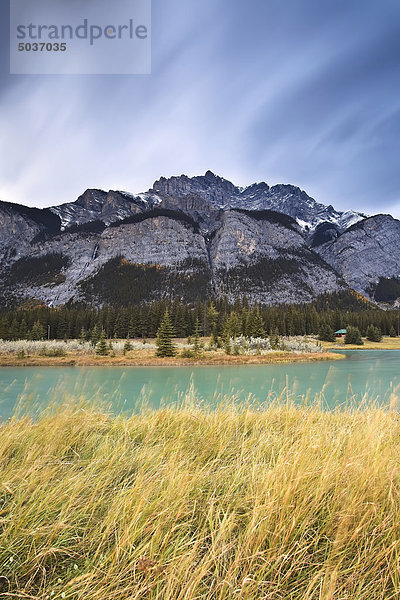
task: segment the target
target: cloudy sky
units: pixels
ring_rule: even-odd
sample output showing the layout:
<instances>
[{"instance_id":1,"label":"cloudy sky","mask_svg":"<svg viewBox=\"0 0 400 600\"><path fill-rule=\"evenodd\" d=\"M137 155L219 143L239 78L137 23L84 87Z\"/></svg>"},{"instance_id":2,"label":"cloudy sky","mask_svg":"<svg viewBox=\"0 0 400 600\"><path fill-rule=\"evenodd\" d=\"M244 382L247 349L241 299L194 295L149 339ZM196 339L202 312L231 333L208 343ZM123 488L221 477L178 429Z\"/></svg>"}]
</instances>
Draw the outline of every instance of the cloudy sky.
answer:
<instances>
[{"instance_id":1,"label":"cloudy sky","mask_svg":"<svg viewBox=\"0 0 400 600\"><path fill-rule=\"evenodd\" d=\"M398 0L188 0L152 0L152 75L32 76L9 75L8 25L9 11L7 0L1 0L0 159L0 199L42 207L74 200L87 188L120 189L136 192L147 190L160 175L200 174L209 169L243 186L256 181L297 184L318 200L341 209L354 208L368 213L389 212L400 218L400 4Z\"/></svg>"}]
</instances>

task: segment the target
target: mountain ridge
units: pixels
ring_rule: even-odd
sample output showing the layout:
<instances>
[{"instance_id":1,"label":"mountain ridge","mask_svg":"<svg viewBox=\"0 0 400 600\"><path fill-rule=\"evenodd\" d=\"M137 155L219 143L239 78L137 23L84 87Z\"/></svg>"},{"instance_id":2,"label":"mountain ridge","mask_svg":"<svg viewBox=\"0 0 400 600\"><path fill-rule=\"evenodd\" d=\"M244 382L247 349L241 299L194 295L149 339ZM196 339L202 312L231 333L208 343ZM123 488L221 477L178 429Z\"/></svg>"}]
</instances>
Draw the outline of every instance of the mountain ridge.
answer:
<instances>
[{"instance_id":1,"label":"mountain ridge","mask_svg":"<svg viewBox=\"0 0 400 600\"><path fill-rule=\"evenodd\" d=\"M9 296L18 299L33 297L55 305L71 301L104 302L100 291L107 282L100 282L105 265L118 257L137 267L124 270L124 277L150 276L146 265L154 265L152 298L168 294L185 299L185 289L191 289L190 302L194 297L196 269L199 275L198 295L225 295L231 300L245 293L252 302L268 304L310 302L320 293L331 293L350 287L373 301L375 290L382 278L400 280L400 222L389 215L368 216L351 210L338 212L333 206L319 203L298 187L288 184L269 185L263 181L241 188L208 170L204 175L189 177L185 175L158 179L147 192L136 194L114 190L88 189L73 202L42 209L0 202L0 284L3 301ZM29 276L29 268L40 270L40 261L28 262L42 257L44 264L51 266L47 280L43 272L37 281ZM147 300L132 292L136 303ZM19 282L16 275L27 272ZM52 261L51 255L61 257Z\"/></svg>"}]
</instances>

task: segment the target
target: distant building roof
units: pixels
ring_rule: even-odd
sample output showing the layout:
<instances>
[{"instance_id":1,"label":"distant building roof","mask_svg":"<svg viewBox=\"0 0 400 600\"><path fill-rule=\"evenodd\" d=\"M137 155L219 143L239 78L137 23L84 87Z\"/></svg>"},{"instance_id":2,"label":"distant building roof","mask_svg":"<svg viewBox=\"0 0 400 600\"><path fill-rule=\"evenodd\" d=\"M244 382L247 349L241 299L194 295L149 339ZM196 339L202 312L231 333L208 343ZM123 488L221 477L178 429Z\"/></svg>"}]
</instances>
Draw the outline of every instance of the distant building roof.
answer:
<instances>
[{"instance_id":1,"label":"distant building roof","mask_svg":"<svg viewBox=\"0 0 400 600\"><path fill-rule=\"evenodd\" d=\"M339 330L334 332L335 335L346 335L347 331L346 329L341 329Z\"/></svg>"}]
</instances>

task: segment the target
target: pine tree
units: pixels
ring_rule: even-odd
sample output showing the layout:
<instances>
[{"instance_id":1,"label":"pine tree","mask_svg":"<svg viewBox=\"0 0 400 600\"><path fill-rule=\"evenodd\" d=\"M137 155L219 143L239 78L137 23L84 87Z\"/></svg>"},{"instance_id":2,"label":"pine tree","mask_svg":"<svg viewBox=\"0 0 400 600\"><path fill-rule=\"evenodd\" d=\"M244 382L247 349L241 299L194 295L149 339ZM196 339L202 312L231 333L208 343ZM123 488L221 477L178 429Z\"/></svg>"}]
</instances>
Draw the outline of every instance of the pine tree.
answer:
<instances>
[{"instance_id":1,"label":"pine tree","mask_svg":"<svg viewBox=\"0 0 400 600\"><path fill-rule=\"evenodd\" d=\"M210 348L217 348L219 345L218 337L217 326L218 325L214 324L211 335L209 344Z\"/></svg>"},{"instance_id":2,"label":"pine tree","mask_svg":"<svg viewBox=\"0 0 400 600\"><path fill-rule=\"evenodd\" d=\"M194 354L197 356L200 352L201 351L200 338L200 326L199 319L200 318L196 317L193 333L192 339L193 339L192 345Z\"/></svg>"},{"instance_id":3,"label":"pine tree","mask_svg":"<svg viewBox=\"0 0 400 600\"><path fill-rule=\"evenodd\" d=\"M389 336L392 338L398 337L397 336L397 334L395 329L392 325L389 332Z\"/></svg>"},{"instance_id":4,"label":"pine tree","mask_svg":"<svg viewBox=\"0 0 400 600\"><path fill-rule=\"evenodd\" d=\"M22 339L26 339L28 334L28 326L25 317L23 317L20 327L20 338Z\"/></svg>"},{"instance_id":5,"label":"pine tree","mask_svg":"<svg viewBox=\"0 0 400 600\"><path fill-rule=\"evenodd\" d=\"M356 327L351 326L347 326L346 330L345 343L345 344L362 345L364 343L361 336L360 330Z\"/></svg>"},{"instance_id":6,"label":"pine tree","mask_svg":"<svg viewBox=\"0 0 400 600\"><path fill-rule=\"evenodd\" d=\"M125 342L123 349L123 353L124 355L128 352L132 350L133 347L132 346L129 336L128 337Z\"/></svg>"},{"instance_id":7,"label":"pine tree","mask_svg":"<svg viewBox=\"0 0 400 600\"><path fill-rule=\"evenodd\" d=\"M14 318L9 329L8 336L9 339L14 340L20 339L20 329L19 324L16 318ZM41 338L36 338L39 339Z\"/></svg>"},{"instance_id":8,"label":"pine tree","mask_svg":"<svg viewBox=\"0 0 400 600\"><path fill-rule=\"evenodd\" d=\"M43 340L45 337L46 333L44 328L42 324L37 320L34 324L30 333L30 339L33 340Z\"/></svg>"},{"instance_id":9,"label":"pine tree","mask_svg":"<svg viewBox=\"0 0 400 600\"><path fill-rule=\"evenodd\" d=\"M137 320L135 316L136 315L132 315L129 322L128 335L129 338L135 338L137 335Z\"/></svg>"},{"instance_id":10,"label":"pine tree","mask_svg":"<svg viewBox=\"0 0 400 600\"><path fill-rule=\"evenodd\" d=\"M80 336L79 341L80 345L84 345L86 341L86 336L87 334L86 330L82 327L80 334Z\"/></svg>"},{"instance_id":11,"label":"pine tree","mask_svg":"<svg viewBox=\"0 0 400 600\"><path fill-rule=\"evenodd\" d=\"M93 347L97 347L96 346L99 341L100 336L99 333L97 325L96 324L93 328L91 336L91 343Z\"/></svg>"},{"instance_id":12,"label":"pine tree","mask_svg":"<svg viewBox=\"0 0 400 600\"><path fill-rule=\"evenodd\" d=\"M376 342L380 342L382 339L382 335L381 330L373 325L370 324L367 329L366 336L369 341Z\"/></svg>"},{"instance_id":13,"label":"pine tree","mask_svg":"<svg viewBox=\"0 0 400 600\"><path fill-rule=\"evenodd\" d=\"M109 348L106 341L105 337L105 333L104 330L102 330L100 338L96 346L96 354L101 356L105 356L109 354Z\"/></svg>"},{"instance_id":14,"label":"pine tree","mask_svg":"<svg viewBox=\"0 0 400 600\"><path fill-rule=\"evenodd\" d=\"M163 319L159 328L157 332L156 345L157 347L156 356L162 357L166 357L175 356L176 352L176 349L172 342L172 337L174 336L174 332L172 324L170 318L168 310L166 310Z\"/></svg>"},{"instance_id":15,"label":"pine tree","mask_svg":"<svg viewBox=\"0 0 400 600\"><path fill-rule=\"evenodd\" d=\"M209 331L214 332L217 326L219 315L219 313L216 308L214 302L211 302L211 303L207 310L207 320Z\"/></svg>"},{"instance_id":16,"label":"pine tree","mask_svg":"<svg viewBox=\"0 0 400 600\"><path fill-rule=\"evenodd\" d=\"M266 334L262 317L259 310L257 309L251 311L247 327L247 336L257 338L259 337L264 338Z\"/></svg>"},{"instance_id":17,"label":"pine tree","mask_svg":"<svg viewBox=\"0 0 400 600\"><path fill-rule=\"evenodd\" d=\"M336 340L333 329L325 322L322 322L319 329L319 335L318 333L319 340L330 342L334 342Z\"/></svg>"},{"instance_id":18,"label":"pine tree","mask_svg":"<svg viewBox=\"0 0 400 600\"><path fill-rule=\"evenodd\" d=\"M271 334L270 339L271 348L274 350L278 350L280 345L279 329L275 328L274 332Z\"/></svg>"}]
</instances>

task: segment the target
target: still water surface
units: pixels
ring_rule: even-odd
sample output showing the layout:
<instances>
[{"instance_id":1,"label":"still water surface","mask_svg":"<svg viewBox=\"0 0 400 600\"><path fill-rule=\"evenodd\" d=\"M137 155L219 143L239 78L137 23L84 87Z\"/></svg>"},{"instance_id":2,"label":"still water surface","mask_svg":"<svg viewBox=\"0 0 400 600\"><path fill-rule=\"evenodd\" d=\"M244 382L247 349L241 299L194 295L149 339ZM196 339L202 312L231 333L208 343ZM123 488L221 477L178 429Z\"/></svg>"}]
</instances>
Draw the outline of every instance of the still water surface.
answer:
<instances>
[{"instance_id":1,"label":"still water surface","mask_svg":"<svg viewBox=\"0 0 400 600\"><path fill-rule=\"evenodd\" d=\"M2 420L11 416L20 399L33 401L42 407L55 398L60 402L69 395L76 397L97 398L109 405L117 412L131 412L146 403L152 407L180 401L188 394L197 400L214 406L226 397L234 396L236 402L243 402L249 399L257 403L276 398L282 395L285 399L288 393L299 402L319 400L329 409L349 401L360 405L365 397L381 404L391 403L400 409L400 351L378 350L345 351L346 360L317 362L296 364L224 366L174 367L10 367L0 368L0 416Z\"/></svg>"}]
</instances>

